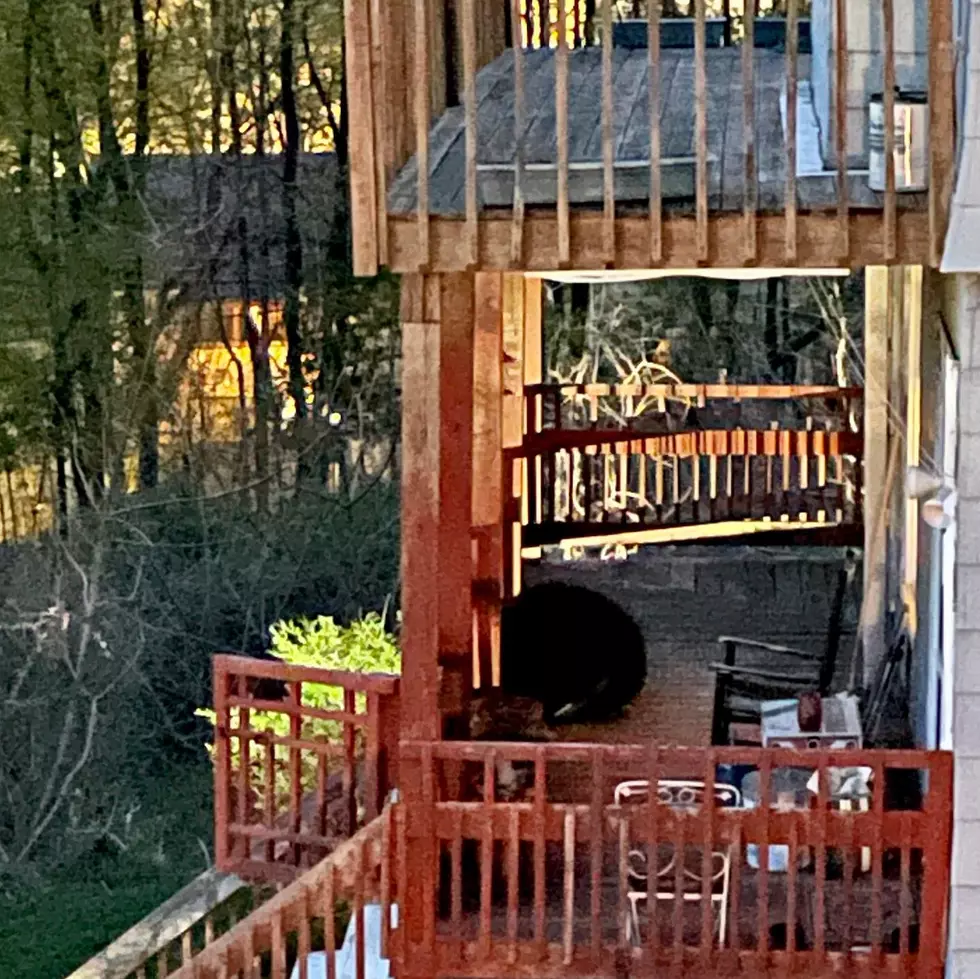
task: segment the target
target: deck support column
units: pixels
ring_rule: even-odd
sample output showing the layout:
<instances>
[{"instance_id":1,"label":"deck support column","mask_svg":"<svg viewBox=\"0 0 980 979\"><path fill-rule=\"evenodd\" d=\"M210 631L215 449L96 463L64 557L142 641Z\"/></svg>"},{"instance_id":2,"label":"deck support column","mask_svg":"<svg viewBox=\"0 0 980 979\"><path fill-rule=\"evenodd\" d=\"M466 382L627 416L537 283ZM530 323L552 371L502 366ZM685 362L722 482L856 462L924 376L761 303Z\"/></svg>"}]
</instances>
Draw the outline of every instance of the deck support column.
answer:
<instances>
[{"instance_id":1,"label":"deck support column","mask_svg":"<svg viewBox=\"0 0 980 979\"><path fill-rule=\"evenodd\" d=\"M475 325L473 391L473 459L472 505L474 580L474 686L487 689L499 680L500 610L503 597L504 566L503 514L505 506L503 460L503 333L504 277L497 273L477 273L475 285Z\"/></svg>"},{"instance_id":2,"label":"deck support column","mask_svg":"<svg viewBox=\"0 0 980 979\"><path fill-rule=\"evenodd\" d=\"M471 507L473 428L475 290L474 275L464 273L448 275L408 275L402 281L402 627L401 740L430 741L463 735L465 703L471 688L472 598ZM459 773L449 766L438 774L424 753L404 752L399 759L400 791L416 816L411 826L405 826L404 939L406 949L413 949L411 975L432 976L435 963L426 960L426 910L433 906L438 855L431 809L437 774L450 783L458 782Z\"/></svg>"},{"instance_id":3,"label":"deck support column","mask_svg":"<svg viewBox=\"0 0 980 979\"><path fill-rule=\"evenodd\" d=\"M472 632L471 496L473 427L474 277L466 273L438 276L405 276L402 289L403 352L402 365L402 643L403 655L402 738L433 740L443 735L441 715L460 716L471 681L470 673Z\"/></svg>"}]
</instances>

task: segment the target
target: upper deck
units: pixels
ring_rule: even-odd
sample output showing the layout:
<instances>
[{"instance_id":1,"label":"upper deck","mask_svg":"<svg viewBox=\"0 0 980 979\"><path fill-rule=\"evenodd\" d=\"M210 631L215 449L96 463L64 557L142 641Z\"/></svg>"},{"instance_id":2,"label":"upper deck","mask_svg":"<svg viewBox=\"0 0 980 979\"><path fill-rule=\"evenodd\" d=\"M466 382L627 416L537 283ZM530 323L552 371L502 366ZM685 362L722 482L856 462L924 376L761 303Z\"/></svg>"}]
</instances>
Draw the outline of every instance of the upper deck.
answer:
<instances>
[{"instance_id":1,"label":"upper deck","mask_svg":"<svg viewBox=\"0 0 980 979\"><path fill-rule=\"evenodd\" d=\"M813 30L790 0L785 20L757 22L748 11L734 22L709 19L708 0L692 0L692 19L662 20L659 0L630 5L646 18L614 23L615 3L431 0L388 4L355 0L348 18L348 70L351 81L351 171L356 264L362 273L384 264L398 271L521 268L530 270L725 267L858 267L871 264L935 264L941 249L952 180L954 124L950 0L930 0L908 13L905 0L815 0ZM871 94L917 83L928 88L927 190L902 194L901 156L886 155L883 193L869 187L867 105ZM892 95L884 97L885 143L903 138L903 118ZM760 47L775 26L786 42ZM831 24L817 27L819 7L829 11Z\"/></svg>"}]
</instances>

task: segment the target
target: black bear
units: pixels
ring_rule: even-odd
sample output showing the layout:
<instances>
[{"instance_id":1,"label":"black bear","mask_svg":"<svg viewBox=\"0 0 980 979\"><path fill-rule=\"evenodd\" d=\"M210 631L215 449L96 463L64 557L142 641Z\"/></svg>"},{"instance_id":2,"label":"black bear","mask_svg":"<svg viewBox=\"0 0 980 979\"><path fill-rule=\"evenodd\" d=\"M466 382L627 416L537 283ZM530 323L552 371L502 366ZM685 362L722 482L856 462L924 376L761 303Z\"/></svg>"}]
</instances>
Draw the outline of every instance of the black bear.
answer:
<instances>
[{"instance_id":1,"label":"black bear","mask_svg":"<svg viewBox=\"0 0 980 979\"><path fill-rule=\"evenodd\" d=\"M646 656L643 635L631 617L615 602L588 588L554 581L530 587L511 605L504 609L502 617L501 650L503 688L510 693L539 700L544 706L545 720L550 724L613 720L640 693L646 679Z\"/></svg>"}]
</instances>

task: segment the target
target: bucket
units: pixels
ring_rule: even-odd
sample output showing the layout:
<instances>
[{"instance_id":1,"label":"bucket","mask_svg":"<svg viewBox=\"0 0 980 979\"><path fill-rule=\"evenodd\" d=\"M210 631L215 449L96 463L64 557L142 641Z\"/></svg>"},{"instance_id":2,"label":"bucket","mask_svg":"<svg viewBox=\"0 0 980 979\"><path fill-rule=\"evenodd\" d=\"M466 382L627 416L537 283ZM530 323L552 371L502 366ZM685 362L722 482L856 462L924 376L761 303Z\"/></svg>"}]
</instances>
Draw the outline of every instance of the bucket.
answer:
<instances>
[{"instance_id":1,"label":"bucket","mask_svg":"<svg viewBox=\"0 0 980 979\"><path fill-rule=\"evenodd\" d=\"M894 105L894 142L893 151L896 193L922 192L928 187L929 122L928 97L925 92L896 89ZM882 93L871 96L869 107L869 187L876 192L884 192L886 188L885 108Z\"/></svg>"}]
</instances>

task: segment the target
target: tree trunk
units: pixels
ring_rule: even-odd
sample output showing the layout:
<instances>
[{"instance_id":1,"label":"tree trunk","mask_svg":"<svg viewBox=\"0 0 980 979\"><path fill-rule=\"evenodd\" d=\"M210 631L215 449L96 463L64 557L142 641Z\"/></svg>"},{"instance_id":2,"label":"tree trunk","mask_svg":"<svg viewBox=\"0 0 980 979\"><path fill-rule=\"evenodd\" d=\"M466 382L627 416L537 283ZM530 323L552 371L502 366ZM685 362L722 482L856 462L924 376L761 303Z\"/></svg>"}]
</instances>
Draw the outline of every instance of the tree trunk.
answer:
<instances>
[{"instance_id":1,"label":"tree trunk","mask_svg":"<svg viewBox=\"0 0 980 979\"><path fill-rule=\"evenodd\" d=\"M300 480L308 476L305 444L307 411L300 315L303 263L302 240L297 213L298 169L301 135L294 85L295 67L295 0L283 0L280 53L281 101L285 127L283 182L283 206L285 241L284 296L284 326L287 345L287 364L289 380L289 391L295 406L296 443L299 451L297 476Z\"/></svg>"}]
</instances>

